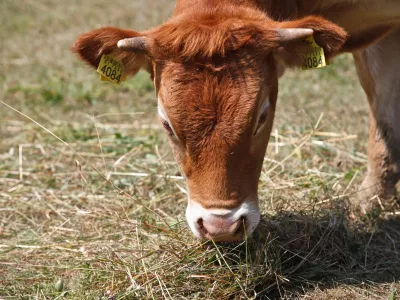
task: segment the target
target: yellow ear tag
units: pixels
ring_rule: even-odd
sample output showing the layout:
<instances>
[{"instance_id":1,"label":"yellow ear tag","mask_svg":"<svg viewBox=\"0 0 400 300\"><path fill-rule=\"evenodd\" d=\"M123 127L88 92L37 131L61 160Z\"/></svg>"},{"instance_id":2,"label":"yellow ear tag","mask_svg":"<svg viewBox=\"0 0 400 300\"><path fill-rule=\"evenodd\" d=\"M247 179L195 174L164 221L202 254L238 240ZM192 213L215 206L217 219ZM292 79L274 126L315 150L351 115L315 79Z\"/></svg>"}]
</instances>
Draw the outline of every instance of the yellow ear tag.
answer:
<instances>
[{"instance_id":1,"label":"yellow ear tag","mask_svg":"<svg viewBox=\"0 0 400 300\"><path fill-rule=\"evenodd\" d=\"M301 68L302 70L306 70L322 68L326 66L327 64L325 57L323 48L319 46L318 45L315 41L312 35L305 40L305 41L308 45L308 49L307 50L303 57L303 64Z\"/></svg>"},{"instance_id":2,"label":"yellow ear tag","mask_svg":"<svg viewBox=\"0 0 400 300\"><path fill-rule=\"evenodd\" d=\"M104 77L104 76L100 74L100 78L99 76L100 81L106 81L110 82L111 80L106 77ZM123 74L120 81L121 83L125 81L126 81L127 76L124 74Z\"/></svg>"},{"instance_id":3,"label":"yellow ear tag","mask_svg":"<svg viewBox=\"0 0 400 300\"><path fill-rule=\"evenodd\" d=\"M113 58L112 56L103 54L100 61L97 71L100 75L100 81L109 81L118 85L121 85L119 84L127 78L123 75L124 69L123 63Z\"/></svg>"}]
</instances>

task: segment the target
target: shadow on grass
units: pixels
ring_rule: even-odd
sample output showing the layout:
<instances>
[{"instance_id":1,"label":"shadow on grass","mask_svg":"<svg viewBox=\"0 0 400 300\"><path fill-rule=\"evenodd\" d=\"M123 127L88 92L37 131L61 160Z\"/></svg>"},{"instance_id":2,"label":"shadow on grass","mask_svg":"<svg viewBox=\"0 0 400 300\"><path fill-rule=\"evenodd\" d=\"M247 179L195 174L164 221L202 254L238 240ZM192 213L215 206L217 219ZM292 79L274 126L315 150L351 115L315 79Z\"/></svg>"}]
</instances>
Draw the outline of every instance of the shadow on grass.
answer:
<instances>
[{"instance_id":1,"label":"shadow on grass","mask_svg":"<svg viewBox=\"0 0 400 300\"><path fill-rule=\"evenodd\" d=\"M348 222L344 214L323 213L319 212L311 215L295 213L282 213L275 216L264 216L252 238L248 242L246 250L246 245L236 248L239 252L231 257L245 259L246 252L250 275L253 279L253 286L260 299L292 298L303 295L309 290L314 290L317 286L321 290L337 286L341 284L359 286L365 283L392 283L400 278L400 217L391 219L369 218L363 223Z\"/></svg>"}]
</instances>

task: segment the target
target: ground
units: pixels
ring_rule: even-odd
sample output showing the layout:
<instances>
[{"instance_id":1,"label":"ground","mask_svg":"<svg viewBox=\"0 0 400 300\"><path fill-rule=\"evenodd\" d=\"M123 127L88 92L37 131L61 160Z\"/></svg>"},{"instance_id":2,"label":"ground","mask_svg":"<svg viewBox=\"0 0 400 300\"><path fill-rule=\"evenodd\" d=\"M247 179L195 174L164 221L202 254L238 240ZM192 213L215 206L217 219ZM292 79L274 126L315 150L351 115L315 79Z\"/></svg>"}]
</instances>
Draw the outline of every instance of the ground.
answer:
<instances>
[{"instance_id":1,"label":"ground","mask_svg":"<svg viewBox=\"0 0 400 300\"><path fill-rule=\"evenodd\" d=\"M184 220L186 199L184 182L172 157L165 134L157 121L154 92L147 74L142 72L119 87L99 81L96 73L77 60L69 50L77 35L95 28L110 25L141 30L167 20L175 1L108 1L2 0L0 4L1 38L0 65L0 235L0 299L7 299L287 299L395 299L400 292L400 209L394 205L389 209L376 211L356 220L349 220L347 204L354 196L366 170L366 145L368 129L368 114L365 96L357 80L351 56L345 55L334 60L331 66L321 70L289 72L282 78L276 121L260 179L261 223L253 237L238 245L203 243L193 237Z\"/></svg>"}]
</instances>

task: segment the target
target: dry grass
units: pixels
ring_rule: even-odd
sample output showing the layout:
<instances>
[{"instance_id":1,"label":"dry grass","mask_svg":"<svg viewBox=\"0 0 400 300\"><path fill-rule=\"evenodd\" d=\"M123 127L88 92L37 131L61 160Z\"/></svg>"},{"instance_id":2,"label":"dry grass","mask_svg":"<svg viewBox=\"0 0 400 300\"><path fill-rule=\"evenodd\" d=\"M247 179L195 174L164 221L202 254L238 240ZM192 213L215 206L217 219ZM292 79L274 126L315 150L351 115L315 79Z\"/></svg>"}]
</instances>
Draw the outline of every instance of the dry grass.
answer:
<instances>
[{"instance_id":1,"label":"dry grass","mask_svg":"<svg viewBox=\"0 0 400 300\"><path fill-rule=\"evenodd\" d=\"M98 81L97 76L76 60L68 50L79 33L104 25L112 25L141 29L165 20L173 8L173 1L104 1L71 1L29 0L22 2L3 0L0 4L0 40L6 41L0 52L0 100L39 123L58 138L6 105L0 105L0 298L7 299L205 299L273 299L280 298L319 299L395 299L400 290L400 235L399 208L395 206L380 212L375 212L358 222L349 222L346 217L346 202L353 197L365 171L366 162L365 149L367 134L367 107L349 56L340 57L326 70L288 73L282 81L276 123L261 177L260 191L263 219L254 236L241 244L203 244L193 238L184 221L185 202L184 183L174 162L165 137L156 120L154 94L146 74L142 73L119 88Z\"/></svg>"}]
</instances>

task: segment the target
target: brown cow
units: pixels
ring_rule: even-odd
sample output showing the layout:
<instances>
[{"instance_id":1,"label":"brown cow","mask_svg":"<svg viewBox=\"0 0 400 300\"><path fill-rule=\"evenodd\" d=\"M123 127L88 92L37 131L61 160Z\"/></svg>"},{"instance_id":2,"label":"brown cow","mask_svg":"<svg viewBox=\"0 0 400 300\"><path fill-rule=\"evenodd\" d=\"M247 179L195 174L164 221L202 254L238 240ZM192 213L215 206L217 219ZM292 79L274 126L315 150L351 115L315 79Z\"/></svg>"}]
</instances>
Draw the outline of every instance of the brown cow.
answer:
<instances>
[{"instance_id":1,"label":"brown cow","mask_svg":"<svg viewBox=\"0 0 400 300\"><path fill-rule=\"evenodd\" d=\"M368 172L362 187L364 191L362 209L370 208L370 196L393 197L395 186L400 177L400 118L395 117L400 110L400 0L353 0L178 0L173 17L161 26L142 32L106 27L79 36L72 50L93 67L97 67L102 54L112 54L123 62L127 74L133 75L143 68L151 74L158 99L159 117L169 137L175 157L187 181L189 199L186 215L190 228L197 237L222 241L242 240L245 232L250 235L259 222L258 195L258 181L273 122L278 90L278 79L285 67L301 66L303 53L307 50L304 39L313 35L318 44L323 47L327 58L346 51L353 52L361 83L367 94L370 107L370 137L368 147Z\"/></svg>"}]
</instances>

